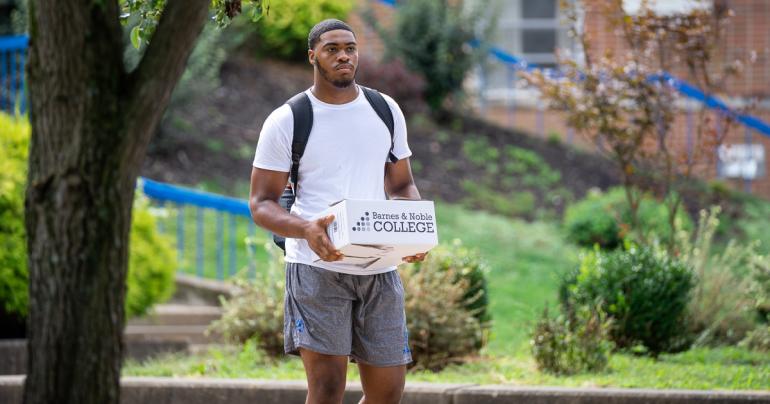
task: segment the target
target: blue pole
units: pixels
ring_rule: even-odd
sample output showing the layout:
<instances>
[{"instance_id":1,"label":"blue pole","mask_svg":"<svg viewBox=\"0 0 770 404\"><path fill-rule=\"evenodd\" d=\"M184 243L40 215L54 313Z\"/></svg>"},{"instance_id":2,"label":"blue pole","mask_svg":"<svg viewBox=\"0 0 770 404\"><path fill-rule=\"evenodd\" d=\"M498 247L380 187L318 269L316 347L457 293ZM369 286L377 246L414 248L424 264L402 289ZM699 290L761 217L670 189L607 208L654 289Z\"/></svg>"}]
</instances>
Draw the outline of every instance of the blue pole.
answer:
<instances>
[{"instance_id":1,"label":"blue pole","mask_svg":"<svg viewBox=\"0 0 770 404\"><path fill-rule=\"evenodd\" d=\"M222 211L216 211L216 236L217 240L216 251L216 258L217 264L216 273L217 279L222 280L224 279L224 260L223 223L223 215Z\"/></svg>"},{"instance_id":2,"label":"blue pole","mask_svg":"<svg viewBox=\"0 0 770 404\"><path fill-rule=\"evenodd\" d=\"M237 228L237 224L235 215L231 214L229 216L229 261L230 267L229 272L229 276L235 275L237 268L236 240Z\"/></svg>"},{"instance_id":3,"label":"blue pole","mask_svg":"<svg viewBox=\"0 0 770 404\"><path fill-rule=\"evenodd\" d=\"M574 140L574 129L570 126L568 126L567 129L567 140L568 144L572 145Z\"/></svg>"},{"instance_id":4,"label":"blue pole","mask_svg":"<svg viewBox=\"0 0 770 404\"><path fill-rule=\"evenodd\" d=\"M19 54L20 60L21 86L20 103L20 112L23 114L26 110L26 95L27 87L25 77L25 68L26 62L25 58L25 54L26 53L22 52Z\"/></svg>"},{"instance_id":5,"label":"blue pole","mask_svg":"<svg viewBox=\"0 0 770 404\"><path fill-rule=\"evenodd\" d=\"M16 97L16 79L17 81L16 72L16 51L11 51L7 54L10 56L9 61L9 81L9 94L8 98L9 104L9 111L13 113Z\"/></svg>"},{"instance_id":6,"label":"blue pole","mask_svg":"<svg viewBox=\"0 0 770 404\"><path fill-rule=\"evenodd\" d=\"M250 260L249 265L249 279L256 279L256 264L254 260ZM256 225L253 221L249 220L248 225L248 234L250 238L254 237L256 233ZM250 251L250 256L254 258L254 250L253 245L249 244L247 247Z\"/></svg>"},{"instance_id":7,"label":"blue pole","mask_svg":"<svg viewBox=\"0 0 770 404\"><path fill-rule=\"evenodd\" d=\"M183 270L184 257L185 237L185 219L185 208L183 204L177 204L177 247L178 263L179 267L177 271L182 272Z\"/></svg>"},{"instance_id":8,"label":"blue pole","mask_svg":"<svg viewBox=\"0 0 770 404\"><path fill-rule=\"evenodd\" d=\"M204 213L202 207L197 207L196 210L196 272L199 277L204 277L204 261L204 255L203 224L203 219Z\"/></svg>"}]
</instances>

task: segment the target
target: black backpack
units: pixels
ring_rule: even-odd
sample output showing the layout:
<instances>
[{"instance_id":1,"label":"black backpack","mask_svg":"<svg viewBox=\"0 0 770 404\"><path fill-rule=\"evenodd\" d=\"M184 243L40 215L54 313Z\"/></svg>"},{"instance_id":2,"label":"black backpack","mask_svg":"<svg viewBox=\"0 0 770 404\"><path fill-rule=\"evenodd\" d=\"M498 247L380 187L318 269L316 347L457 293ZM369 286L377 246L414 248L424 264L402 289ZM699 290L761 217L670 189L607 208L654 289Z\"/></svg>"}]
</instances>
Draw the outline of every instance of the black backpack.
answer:
<instances>
[{"instance_id":1,"label":"black backpack","mask_svg":"<svg viewBox=\"0 0 770 404\"><path fill-rule=\"evenodd\" d=\"M305 150L313 124L313 113L311 101L304 91L290 98L286 103L292 108L294 127L292 145L292 164L289 181L279 200L279 204L289 212L295 201L297 189L299 164ZM369 103L388 129L391 137L391 146L388 159L392 164L398 160L393 153L394 122L392 113L386 101L378 91L359 85ZM273 234L273 241L285 252L285 237Z\"/></svg>"}]
</instances>

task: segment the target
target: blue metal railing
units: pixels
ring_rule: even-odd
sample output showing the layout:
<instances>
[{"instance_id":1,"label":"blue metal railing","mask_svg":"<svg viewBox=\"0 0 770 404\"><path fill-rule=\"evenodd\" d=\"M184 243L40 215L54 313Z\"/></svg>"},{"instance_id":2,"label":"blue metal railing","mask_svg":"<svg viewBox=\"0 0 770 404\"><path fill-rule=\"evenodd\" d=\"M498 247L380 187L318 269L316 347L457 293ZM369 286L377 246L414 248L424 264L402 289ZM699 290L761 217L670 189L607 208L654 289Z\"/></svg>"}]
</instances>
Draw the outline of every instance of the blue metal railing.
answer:
<instances>
[{"instance_id":1,"label":"blue metal railing","mask_svg":"<svg viewBox=\"0 0 770 404\"><path fill-rule=\"evenodd\" d=\"M145 195L153 201L155 206L163 210L166 215L159 215L159 228L170 236L175 238L180 272L193 274L200 277L226 279L247 267L248 276L254 278L256 270L253 260L256 253L252 245L246 245L245 237L258 238L258 233L266 242L270 239L265 231L257 232L257 226L252 221L247 201L155 181L141 177L138 185ZM194 222L192 230L188 225L190 221Z\"/></svg>"},{"instance_id":2,"label":"blue metal railing","mask_svg":"<svg viewBox=\"0 0 770 404\"><path fill-rule=\"evenodd\" d=\"M25 73L24 69L26 61L26 53L28 46L28 37L24 36L10 36L6 37L0 37L0 111L14 112L18 111L22 113L26 111Z\"/></svg>"}]
</instances>

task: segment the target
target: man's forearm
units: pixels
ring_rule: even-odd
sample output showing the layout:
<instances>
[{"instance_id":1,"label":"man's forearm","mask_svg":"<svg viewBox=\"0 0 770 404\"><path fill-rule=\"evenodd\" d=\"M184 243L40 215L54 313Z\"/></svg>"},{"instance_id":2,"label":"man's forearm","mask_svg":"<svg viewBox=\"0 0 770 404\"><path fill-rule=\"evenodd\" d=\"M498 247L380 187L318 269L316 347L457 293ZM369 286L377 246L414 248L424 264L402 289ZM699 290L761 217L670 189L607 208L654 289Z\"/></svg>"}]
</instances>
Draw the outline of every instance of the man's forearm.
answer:
<instances>
[{"instance_id":1,"label":"man's forearm","mask_svg":"<svg viewBox=\"0 0 770 404\"><path fill-rule=\"evenodd\" d=\"M410 183L400 188L392 190L387 194L391 200L421 200L421 197L417 188L414 183Z\"/></svg>"},{"instance_id":2,"label":"man's forearm","mask_svg":"<svg viewBox=\"0 0 770 404\"><path fill-rule=\"evenodd\" d=\"M275 234L289 238L305 238L305 230L309 222L295 215L290 214L276 202L271 200L265 200L255 203L252 207L252 217L255 223Z\"/></svg>"}]
</instances>

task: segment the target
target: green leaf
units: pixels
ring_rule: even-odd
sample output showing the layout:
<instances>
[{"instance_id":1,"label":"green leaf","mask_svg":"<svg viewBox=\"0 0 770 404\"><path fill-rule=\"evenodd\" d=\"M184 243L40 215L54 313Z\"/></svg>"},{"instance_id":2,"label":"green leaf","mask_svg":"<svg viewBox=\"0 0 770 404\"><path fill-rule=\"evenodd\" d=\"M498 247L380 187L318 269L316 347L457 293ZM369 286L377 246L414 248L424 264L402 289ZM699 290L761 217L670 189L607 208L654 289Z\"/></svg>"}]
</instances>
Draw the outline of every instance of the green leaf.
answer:
<instances>
[{"instance_id":1,"label":"green leaf","mask_svg":"<svg viewBox=\"0 0 770 404\"><path fill-rule=\"evenodd\" d=\"M135 49L139 49L140 45L141 45L141 41L140 37L141 29L138 25L131 29L130 36L130 40Z\"/></svg>"}]
</instances>

